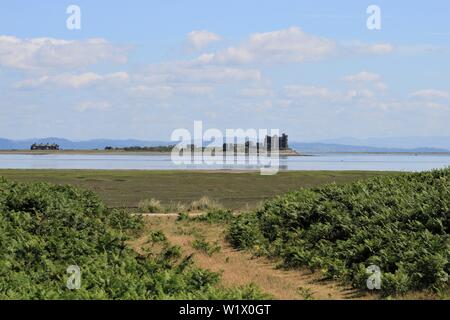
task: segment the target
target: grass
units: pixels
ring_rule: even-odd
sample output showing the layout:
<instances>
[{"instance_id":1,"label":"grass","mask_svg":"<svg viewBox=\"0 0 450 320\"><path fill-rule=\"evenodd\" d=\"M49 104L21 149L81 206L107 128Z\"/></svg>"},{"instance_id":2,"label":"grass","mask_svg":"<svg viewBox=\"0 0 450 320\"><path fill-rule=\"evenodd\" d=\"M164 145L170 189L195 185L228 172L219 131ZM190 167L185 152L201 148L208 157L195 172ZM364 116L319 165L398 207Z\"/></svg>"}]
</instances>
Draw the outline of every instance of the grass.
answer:
<instances>
[{"instance_id":1,"label":"grass","mask_svg":"<svg viewBox=\"0 0 450 320\"><path fill-rule=\"evenodd\" d=\"M190 210L193 211L202 211L214 209L218 209L222 208L222 205L216 201L209 198L209 197L204 196L197 200L193 201L190 206Z\"/></svg>"},{"instance_id":2,"label":"grass","mask_svg":"<svg viewBox=\"0 0 450 320\"><path fill-rule=\"evenodd\" d=\"M173 204L179 204L188 207L195 201L205 196L216 201L229 209L255 208L262 201L301 187L312 187L331 182L344 183L392 173L382 172L342 171L297 171L281 172L274 176L262 176L257 172L223 172L189 171L146 171L124 170L11 170L1 169L0 175L15 181L24 182L44 181L59 184L71 184L96 192L109 207L138 208L139 202L145 199L158 199L164 207Z\"/></svg>"},{"instance_id":3,"label":"grass","mask_svg":"<svg viewBox=\"0 0 450 320\"><path fill-rule=\"evenodd\" d=\"M138 208L140 212L147 213L158 213L163 212L163 208L160 201L152 198L153 199L147 199L143 200L138 203Z\"/></svg>"}]
</instances>

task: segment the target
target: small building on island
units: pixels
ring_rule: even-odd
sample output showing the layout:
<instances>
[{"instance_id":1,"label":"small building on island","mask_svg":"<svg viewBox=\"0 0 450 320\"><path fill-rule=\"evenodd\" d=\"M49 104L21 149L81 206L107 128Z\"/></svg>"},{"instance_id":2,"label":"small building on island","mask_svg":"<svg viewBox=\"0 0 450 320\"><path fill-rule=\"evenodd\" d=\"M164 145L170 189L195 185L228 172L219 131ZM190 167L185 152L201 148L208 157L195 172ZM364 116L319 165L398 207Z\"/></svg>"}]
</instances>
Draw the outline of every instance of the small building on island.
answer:
<instances>
[{"instance_id":1,"label":"small building on island","mask_svg":"<svg viewBox=\"0 0 450 320\"><path fill-rule=\"evenodd\" d=\"M54 143L51 144L47 143L43 144L45 143L36 144L38 143L33 143L30 148L30 150L60 150L60 148L58 144Z\"/></svg>"}]
</instances>

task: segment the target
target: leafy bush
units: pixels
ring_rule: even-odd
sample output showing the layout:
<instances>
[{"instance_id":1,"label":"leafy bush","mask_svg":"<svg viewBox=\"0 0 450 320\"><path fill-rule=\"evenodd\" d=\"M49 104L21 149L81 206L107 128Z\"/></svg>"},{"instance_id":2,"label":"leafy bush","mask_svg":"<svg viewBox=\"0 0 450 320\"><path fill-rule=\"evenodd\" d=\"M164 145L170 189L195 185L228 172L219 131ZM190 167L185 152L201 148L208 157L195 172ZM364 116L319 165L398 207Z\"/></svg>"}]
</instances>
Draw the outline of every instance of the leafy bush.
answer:
<instances>
[{"instance_id":1,"label":"leafy bush","mask_svg":"<svg viewBox=\"0 0 450 320\"><path fill-rule=\"evenodd\" d=\"M133 232L140 232L141 220L122 211L109 211L95 194L69 186L58 186L44 183L20 184L0 179L0 299L230 299L239 298L258 299L264 297L257 289L247 287L226 289L218 285L219 276L215 273L194 267L189 258L182 258L180 248L168 245L164 245L158 254L141 255L127 247L126 241ZM77 290L69 290L66 286L69 275L66 270L70 265L78 265L81 270L81 288ZM157 232L151 235L152 240L163 241L165 237Z\"/></svg>"},{"instance_id":2,"label":"leafy bush","mask_svg":"<svg viewBox=\"0 0 450 320\"><path fill-rule=\"evenodd\" d=\"M333 184L322 187L295 191L266 202L262 208L252 213L236 217L229 227L228 239L235 248L260 248L260 252L281 256L288 267L306 266L312 270L321 270L327 277L353 284L357 288L366 289L366 268L370 265L377 265L381 268L382 293L386 295L403 293L416 290L448 290L450 267L449 261L450 251L450 169L419 173L408 173L382 177L340 186Z\"/></svg>"},{"instance_id":3,"label":"leafy bush","mask_svg":"<svg viewBox=\"0 0 450 320\"><path fill-rule=\"evenodd\" d=\"M221 248L220 244L218 242L212 243L208 242L205 238L201 237L199 237L193 241L192 246L193 248L206 254L211 257L214 253L220 252Z\"/></svg>"},{"instance_id":4,"label":"leafy bush","mask_svg":"<svg viewBox=\"0 0 450 320\"><path fill-rule=\"evenodd\" d=\"M149 238L152 242L157 243L162 243L167 242L167 238L165 234L161 231L154 231L150 233Z\"/></svg>"},{"instance_id":5,"label":"leafy bush","mask_svg":"<svg viewBox=\"0 0 450 320\"><path fill-rule=\"evenodd\" d=\"M211 224L218 223L226 223L232 221L233 217L233 214L231 210L219 209L214 209L209 211L204 215L198 216L194 218L194 220L199 221L207 222Z\"/></svg>"},{"instance_id":6,"label":"leafy bush","mask_svg":"<svg viewBox=\"0 0 450 320\"><path fill-rule=\"evenodd\" d=\"M190 218L188 214L184 212L182 212L178 214L177 219L178 222L184 221L188 221Z\"/></svg>"}]
</instances>

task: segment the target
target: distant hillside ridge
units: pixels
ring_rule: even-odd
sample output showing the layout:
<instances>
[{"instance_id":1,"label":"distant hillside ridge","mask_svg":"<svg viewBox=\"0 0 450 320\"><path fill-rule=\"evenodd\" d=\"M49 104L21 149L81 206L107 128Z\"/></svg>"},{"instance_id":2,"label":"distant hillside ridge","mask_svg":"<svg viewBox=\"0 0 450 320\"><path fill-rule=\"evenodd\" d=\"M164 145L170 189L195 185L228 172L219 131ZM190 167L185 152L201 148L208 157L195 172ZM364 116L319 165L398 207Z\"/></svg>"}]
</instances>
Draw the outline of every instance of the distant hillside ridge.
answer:
<instances>
[{"instance_id":1,"label":"distant hillside ridge","mask_svg":"<svg viewBox=\"0 0 450 320\"><path fill-rule=\"evenodd\" d=\"M32 144L58 144L62 150L90 150L97 149L102 150L106 147L118 148L141 147L150 147L167 146L176 144L178 142L157 140L119 139L96 139L81 141L73 141L68 139L55 137L50 137L46 138L39 138L33 139L15 140L0 138L0 150L29 150ZM412 148L402 147L388 147L366 146L341 144L337 143L307 142L291 142L289 147L300 153L315 153L338 152L373 152L388 153L392 152L427 153L437 153L450 152L450 148L429 147L426 145L419 147ZM204 141L204 146L210 142Z\"/></svg>"},{"instance_id":2,"label":"distant hillside ridge","mask_svg":"<svg viewBox=\"0 0 450 320\"><path fill-rule=\"evenodd\" d=\"M358 152L365 153L363 152L380 153L398 153L402 152L409 153L441 153L450 152L450 149L438 148L423 147L417 148L390 148L382 147L360 146L338 144L318 143L307 143L293 142L290 147L294 149L298 152L303 153L315 153L338 152Z\"/></svg>"},{"instance_id":3,"label":"distant hillside ridge","mask_svg":"<svg viewBox=\"0 0 450 320\"><path fill-rule=\"evenodd\" d=\"M0 150L28 150L33 143L42 144L50 143L49 144L55 143L59 145L61 149L70 150L82 150L103 149L108 146L115 148L120 148L138 146L156 147L157 146L167 146L172 143L165 141L147 141L132 139L119 140L111 139L97 139L82 141L72 141L68 139L52 137L47 138L19 140L0 139Z\"/></svg>"}]
</instances>

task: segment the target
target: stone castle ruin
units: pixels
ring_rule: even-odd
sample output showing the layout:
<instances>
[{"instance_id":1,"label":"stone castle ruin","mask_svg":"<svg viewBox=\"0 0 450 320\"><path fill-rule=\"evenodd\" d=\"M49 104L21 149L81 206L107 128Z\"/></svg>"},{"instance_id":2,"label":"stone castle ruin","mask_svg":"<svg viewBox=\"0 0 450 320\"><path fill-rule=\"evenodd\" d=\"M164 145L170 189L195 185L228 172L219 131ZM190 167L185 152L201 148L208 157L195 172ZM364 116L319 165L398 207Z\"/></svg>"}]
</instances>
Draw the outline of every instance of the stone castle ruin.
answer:
<instances>
[{"instance_id":1,"label":"stone castle ruin","mask_svg":"<svg viewBox=\"0 0 450 320\"><path fill-rule=\"evenodd\" d=\"M258 154L261 150L265 150L270 151L278 149L280 151L285 151L289 150L288 137L284 132L279 138L277 135L271 136L266 136L263 143L250 141L247 140L244 145L235 144L229 143L224 143L222 152L230 152L230 151L235 153L239 150L243 148L245 153L248 154L250 149L256 149Z\"/></svg>"}]
</instances>

